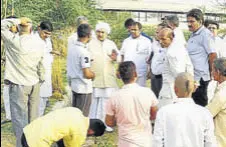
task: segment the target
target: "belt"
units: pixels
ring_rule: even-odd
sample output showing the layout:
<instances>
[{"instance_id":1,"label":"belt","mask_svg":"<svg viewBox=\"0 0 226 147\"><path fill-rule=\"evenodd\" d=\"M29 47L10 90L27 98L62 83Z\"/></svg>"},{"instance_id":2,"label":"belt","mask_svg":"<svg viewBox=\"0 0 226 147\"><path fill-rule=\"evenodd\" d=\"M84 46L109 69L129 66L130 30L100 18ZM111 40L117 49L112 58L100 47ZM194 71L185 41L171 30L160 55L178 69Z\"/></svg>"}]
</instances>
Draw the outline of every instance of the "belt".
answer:
<instances>
[{"instance_id":1,"label":"belt","mask_svg":"<svg viewBox=\"0 0 226 147\"><path fill-rule=\"evenodd\" d=\"M10 85L12 82L6 79L4 81L5 86L6 85Z\"/></svg>"},{"instance_id":2,"label":"belt","mask_svg":"<svg viewBox=\"0 0 226 147\"><path fill-rule=\"evenodd\" d=\"M161 73L160 75L154 75L155 78L162 78L162 77Z\"/></svg>"}]
</instances>

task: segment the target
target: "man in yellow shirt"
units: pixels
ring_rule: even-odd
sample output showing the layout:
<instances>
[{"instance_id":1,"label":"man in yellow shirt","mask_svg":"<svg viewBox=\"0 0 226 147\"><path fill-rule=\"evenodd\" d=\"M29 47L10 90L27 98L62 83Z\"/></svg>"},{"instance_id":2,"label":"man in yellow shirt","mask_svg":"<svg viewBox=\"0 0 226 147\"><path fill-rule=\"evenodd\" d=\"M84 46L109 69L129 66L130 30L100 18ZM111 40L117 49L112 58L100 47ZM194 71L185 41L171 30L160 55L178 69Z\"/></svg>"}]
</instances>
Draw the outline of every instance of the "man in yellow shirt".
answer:
<instances>
[{"instance_id":1,"label":"man in yellow shirt","mask_svg":"<svg viewBox=\"0 0 226 147\"><path fill-rule=\"evenodd\" d=\"M23 129L23 134L21 138L21 142L23 146L24 147L50 147L55 141L58 145L58 147L79 147L85 142L86 136L100 136L104 134L105 128L106 128L104 123L100 120L96 119L88 119L90 118L84 116L81 111L77 108L71 107L66 107L68 108L64 108L56 110L47 114L47 115L40 117L32 122Z\"/></svg>"}]
</instances>

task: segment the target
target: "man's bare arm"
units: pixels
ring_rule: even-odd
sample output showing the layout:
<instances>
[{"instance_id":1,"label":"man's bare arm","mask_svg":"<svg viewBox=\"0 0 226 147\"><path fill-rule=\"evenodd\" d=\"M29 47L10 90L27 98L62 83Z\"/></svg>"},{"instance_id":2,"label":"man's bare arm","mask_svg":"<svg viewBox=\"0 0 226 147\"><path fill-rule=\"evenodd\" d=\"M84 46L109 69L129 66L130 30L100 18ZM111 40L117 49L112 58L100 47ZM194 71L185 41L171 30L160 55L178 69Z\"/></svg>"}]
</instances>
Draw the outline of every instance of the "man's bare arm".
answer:
<instances>
[{"instance_id":1,"label":"man's bare arm","mask_svg":"<svg viewBox=\"0 0 226 147\"><path fill-rule=\"evenodd\" d=\"M154 106L150 108L150 120L155 120L156 118L157 110L158 110L157 106Z\"/></svg>"},{"instance_id":2,"label":"man's bare arm","mask_svg":"<svg viewBox=\"0 0 226 147\"><path fill-rule=\"evenodd\" d=\"M212 74L212 69L214 60L217 58L217 54L215 53L210 53L208 59L209 57L209 67L210 75L212 75L211 72Z\"/></svg>"},{"instance_id":3,"label":"man's bare arm","mask_svg":"<svg viewBox=\"0 0 226 147\"><path fill-rule=\"evenodd\" d=\"M114 116L108 115L106 115L105 121L106 125L110 127L114 127L116 125L116 121Z\"/></svg>"}]
</instances>

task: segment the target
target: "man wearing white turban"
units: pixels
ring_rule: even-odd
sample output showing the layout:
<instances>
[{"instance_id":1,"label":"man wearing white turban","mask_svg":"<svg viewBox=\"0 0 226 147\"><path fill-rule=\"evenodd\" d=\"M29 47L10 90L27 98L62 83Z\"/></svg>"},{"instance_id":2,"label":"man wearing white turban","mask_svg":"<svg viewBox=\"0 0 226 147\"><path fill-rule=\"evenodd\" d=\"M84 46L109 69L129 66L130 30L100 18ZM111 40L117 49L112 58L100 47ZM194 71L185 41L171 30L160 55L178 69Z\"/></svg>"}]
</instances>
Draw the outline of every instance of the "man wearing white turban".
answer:
<instances>
[{"instance_id":1,"label":"man wearing white turban","mask_svg":"<svg viewBox=\"0 0 226 147\"><path fill-rule=\"evenodd\" d=\"M114 66L117 61L120 62L120 57L119 52L115 43L107 38L107 37L111 30L109 24L103 22L99 22L96 26L96 39L92 39L89 44L89 47L91 54L92 61L91 66L91 70L96 74L95 78L93 82L93 97L91 106L90 111L90 118L94 118L101 119L103 122L105 119L106 112L105 110L105 106L107 101L113 92L117 90L118 86L116 80L116 73L115 66ZM113 131L113 129L107 126L106 131Z\"/></svg>"}]
</instances>

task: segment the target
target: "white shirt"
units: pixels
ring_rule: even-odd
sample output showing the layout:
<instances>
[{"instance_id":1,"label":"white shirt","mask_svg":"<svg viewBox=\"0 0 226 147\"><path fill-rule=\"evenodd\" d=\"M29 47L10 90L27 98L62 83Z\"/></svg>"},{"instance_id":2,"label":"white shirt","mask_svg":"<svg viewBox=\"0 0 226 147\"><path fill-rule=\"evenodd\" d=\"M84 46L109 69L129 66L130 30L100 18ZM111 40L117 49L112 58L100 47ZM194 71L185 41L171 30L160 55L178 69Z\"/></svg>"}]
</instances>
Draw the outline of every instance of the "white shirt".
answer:
<instances>
[{"instance_id":1,"label":"white shirt","mask_svg":"<svg viewBox=\"0 0 226 147\"><path fill-rule=\"evenodd\" d=\"M18 25L21 21L18 19L5 19L1 21L1 35L3 40L6 45L5 44L6 55L5 76L4 78L16 84L20 85L31 86L36 84L40 81L38 80L43 80L44 73L43 60L43 53L44 43L38 40L33 35L29 34L19 35L19 33L15 34L10 31L10 27L14 25Z\"/></svg>"},{"instance_id":2,"label":"white shirt","mask_svg":"<svg viewBox=\"0 0 226 147\"><path fill-rule=\"evenodd\" d=\"M165 55L166 49L162 48L160 45L158 41L154 40L153 41L152 46L152 50L154 53L151 63L151 68L152 72L154 75L158 75L162 74L162 73L164 69L164 65Z\"/></svg>"},{"instance_id":3,"label":"white shirt","mask_svg":"<svg viewBox=\"0 0 226 147\"><path fill-rule=\"evenodd\" d=\"M217 55L219 58L222 57L226 57L226 50L225 48L226 44L226 40L224 43L223 39L219 38L221 37L216 36L214 39L215 46L217 54Z\"/></svg>"},{"instance_id":4,"label":"white shirt","mask_svg":"<svg viewBox=\"0 0 226 147\"><path fill-rule=\"evenodd\" d=\"M156 106L158 102L155 95L154 94L149 88L142 87L135 83L131 84L124 85L119 91L118 91L113 94L110 98L107 104L106 109L106 114L111 116L115 116L117 123L118 127L119 139L118 143L119 147L128 147L135 146L150 147L151 145L152 131L150 117L150 109L152 106Z\"/></svg>"},{"instance_id":5,"label":"white shirt","mask_svg":"<svg viewBox=\"0 0 226 147\"><path fill-rule=\"evenodd\" d=\"M91 79L85 79L83 73L83 68L90 68L91 65L90 64L91 60L87 45L84 44L78 41L77 40L74 44L70 45L70 48L68 48L67 65L67 75L69 80L71 80L71 87L74 92L83 94L88 93L92 93L92 83Z\"/></svg>"},{"instance_id":6,"label":"white shirt","mask_svg":"<svg viewBox=\"0 0 226 147\"><path fill-rule=\"evenodd\" d=\"M78 39L78 36L76 31L75 33L74 33L70 36L68 38L68 48L71 48L71 44L72 46L74 42L75 43ZM92 30L91 32L92 38L96 38L95 32Z\"/></svg>"},{"instance_id":7,"label":"white shirt","mask_svg":"<svg viewBox=\"0 0 226 147\"><path fill-rule=\"evenodd\" d=\"M185 46L186 45L186 41L182 30L178 27L176 27L173 31L175 36L174 39L176 42L180 43Z\"/></svg>"},{"instance_id":8,"label":"white shirt","mask_svg":"<svg viewBox=\"0 0 226 147\"><path fill-rule=\"evenodd\" d=\"M175 79L179 73L183 72L187 72L193 75L194 75L193 68L193 66L190 59L186 49L185 48L181 43L177 43L174 39L170 46L165 50L167 50L165 59L164 63L163 78L163 83L162 88L160 92L159 97L166 98L176 98L176 95L174 89L174 85Z\"/></svg>"},{"instance_id":9,"label":"white shirt","mask_svg":"<svg viewBox=\"0 0 226 147\"><path fill-rule=\"evenodd\" d=\"M151 51L151 43L149 39L141 35L137 38L133 39L131 36L125 39L123 42L121 50L121 55L124 55L124 61L132 61L134 62L136 66L136 70L138 75L138 77L145 75L146 75L147 70L147 66L146 59L148 58Z\"/></svg>"},{"instance_id":10,"label":"white shirt","mask_svg":"<svg viewBox=\"0 0 226 147\"><path fill-rule=\"evenodd\" d=\"M214 126L212 117L209 111L205 108L195 104L192 98L178 98L176 103L165 106L160 109L157 113L157 117L155 123L154 133L153 138L153 147L209 147L216 147L216 139L214 135Z\"/></svg>"},{"instance_id":11,"label":"white shirt","mask_svg":"<svg viewBox=\"0 0 226 147\"><path fill-rule=\"evenodd\" d=\"M45 70L44 79L45 80L40 86L40 97L48 97L52 96L52 77L51 79L52 74L52 70L53 56L50 52L52 51L52 43L50 38L47 38L44 40L41 38L38 32L35 32L34 35L37 39L38 40L39 40L45 44L45 48L43 48L44 55L43 58L43 65Z\"/></svg>"}]
</instances>

